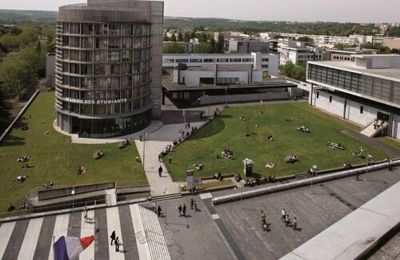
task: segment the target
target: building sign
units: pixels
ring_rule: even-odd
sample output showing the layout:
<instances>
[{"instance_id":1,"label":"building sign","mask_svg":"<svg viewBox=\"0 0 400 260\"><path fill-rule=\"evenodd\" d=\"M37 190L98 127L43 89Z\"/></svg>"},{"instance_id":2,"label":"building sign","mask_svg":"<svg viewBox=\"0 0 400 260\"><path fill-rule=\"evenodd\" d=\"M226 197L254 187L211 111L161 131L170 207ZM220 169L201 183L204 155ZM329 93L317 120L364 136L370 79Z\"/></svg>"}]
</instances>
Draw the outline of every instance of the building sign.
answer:
<instances>
[{"instance_id":1,"label":"building sign","mask_svg":"<svg viewBox=\"0 0 400 260\"><path fill-rule=\"evenodd\" d=\"M90 104L95 104L99 105L106 104L117 104L126 103L127 101L127 99L108 99L98 100L90 99L92 100L79 99L65 98L66 101L73 103Z\"/></svg>"}]
</instances>

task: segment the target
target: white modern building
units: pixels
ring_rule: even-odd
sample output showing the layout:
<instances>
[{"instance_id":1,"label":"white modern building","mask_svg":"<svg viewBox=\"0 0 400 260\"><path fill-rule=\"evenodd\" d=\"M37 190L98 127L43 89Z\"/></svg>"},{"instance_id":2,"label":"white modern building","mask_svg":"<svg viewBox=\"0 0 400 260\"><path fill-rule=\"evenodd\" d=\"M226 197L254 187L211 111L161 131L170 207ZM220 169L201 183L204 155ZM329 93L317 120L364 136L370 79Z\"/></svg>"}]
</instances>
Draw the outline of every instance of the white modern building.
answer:
<instances>
[{"instance_id":1,"label":"white modern building","mask_svg":"<svg viewBox=\"0 0 400 260\"><path fill-rule=\"evenodd\" d=\"M308 61L323 60L326 58L326 53L323 49L315 47L305 46L303 42L298 42L290 41L286 43L280 41L278 49L279 56L280 62L279 60L280 65L284 65L290 62L294 64L305 63Z\"/></svg>"},{"instance_id":2,"label":"white modern building","mask_svg":"<svg viewBox=\"0 0 400 260\"><path fill-rule=\"evenodd\" d=\"M173 68L177 67L181 63L185 63L188 67L199 66L206 64L229 65L252 65L254 70L259 70L264 72L268 72L269 75L278 75L279 59L278 55L273 54L257 53L233 53L225 54L210 53L206 54L163 54L163 68Z\"/></svg>"},{"instance_id":3,"label":"white modern building","mask_svg":"<svg viewBox=\"0 0 400 260\"><path fill-rule=\"evenodd\" d=\"M307 82L311 83L310 103L316 107L355 123L365 128L361 133L371 137L383 132L392 137L400 139L400 55L354 55L355 61L335 61L309 62L307 69ZM378 120L383 123L380 127L373 126Z\"/></svg>"},{"instance_id":4,"label":"white modern building","mask_svg":"<svg viewBox=\"0 0 400 260\"><path fill-rule=\"evenodd\" d=\"M255 70L252 65L248 64L236 65L205 64L197 67L188 67L183 64L175 68L173 74L173 82L175 83L182 84L188 87L199 87L203 85L247 85L257 83L261 83L263 80L263 72L260 70Z\"/></svg>"},{"instance_id":5,"label":"white modern building","mask_svg":"<svg viewBox=\"0 0 400 260\"><path fill-rule=\"evenodd\" d=\"M254 52L267 53L269 52L269 47L270 43L268 41L257 39L240 39L230 38L229 41L228 51L230 52L239 53L250 53Z\"/></svg>"},{"instance_id":6,"label":"white modern building","mask_svg":"<svg viewBox=\"0 0 400 260\"><path fill-rule=\"evenodd\" d=\"M373 49L350 48L349 48L348 49L340 50L332 49L327 51L328 53L328 59L333 61L337 60L338 61L355 61L355 56L353 55L372 54L377 54L377 50Z\"/></svg>"}]
</instances>

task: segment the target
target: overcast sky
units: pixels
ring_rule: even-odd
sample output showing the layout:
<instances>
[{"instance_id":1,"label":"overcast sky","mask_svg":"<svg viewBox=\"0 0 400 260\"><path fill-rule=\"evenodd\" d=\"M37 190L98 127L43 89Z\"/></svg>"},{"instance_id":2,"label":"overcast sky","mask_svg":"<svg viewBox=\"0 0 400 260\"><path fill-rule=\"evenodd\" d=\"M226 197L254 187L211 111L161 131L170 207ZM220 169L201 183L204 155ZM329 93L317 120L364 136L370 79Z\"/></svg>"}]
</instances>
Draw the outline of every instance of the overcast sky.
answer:
<instances>
[{"instance_id":1,"label":"overcast sky","mask_svg":"<svg viewBox=\"0 0 400 260\"><path fill-rule=\"evenodd\" d=\"M171 16L194 17L205 17L228 18L246 20L272 20L295 21L328 21L351 22L400 22L400 0L165 0L165 16ZM86 0L0 0L0 9L44 10L57 10L58 6L71 3L77 3L86 2Z\"/></svg>"}]
</instances>

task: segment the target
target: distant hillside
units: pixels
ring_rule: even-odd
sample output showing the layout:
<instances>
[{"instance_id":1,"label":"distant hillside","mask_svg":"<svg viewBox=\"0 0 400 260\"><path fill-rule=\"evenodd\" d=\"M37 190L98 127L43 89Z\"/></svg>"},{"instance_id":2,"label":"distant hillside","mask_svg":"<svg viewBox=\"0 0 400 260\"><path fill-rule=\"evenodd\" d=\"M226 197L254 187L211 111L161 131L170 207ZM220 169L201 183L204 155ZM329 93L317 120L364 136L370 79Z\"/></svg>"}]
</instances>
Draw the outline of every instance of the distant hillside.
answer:
<instances>
[{"instance_id":1,"label":"distant hillside","mask_svg":"<svg viewBox=\"0 0 400 260\"><path fill-rule=\"evenodd\" d=\"M44 24L42 23L49 24L56 23L58 13L55 11L36 11L14 10L1 10L0 8L0 23L35 23Z\"/></svg>"},{"instance_id":2,"label":"distant hillside","mask_svg":"<svg viewBox=\"0 0 400 260\"><path fill-rule=\"evenodd\" d=\"M205 28L209 30L222 31L241 31L251 33L271 31L294 33L316 34L335 35L349 35L354 33L359 34L373 34L378 32L374 24L339 23L331 22L293 22L271 21L248 21L227 19L211 18L193 18L171 17L165 17L164 27L168 29L182 29ZM28 23L55 24L57 20L57 11L33 11L11 10L0 10L0 23Z\"/></svg>"},{"instance_id":3,"label":"distant hillside","mask_svg":"<svg viewBox=\"0 0 400 260\"><path fill-rule=\"evenodd\" d=\"M169 17L165 17L164 27L168 29L191 29L195 27L200 27L202 26L210 30L219 31L242 31L251 33L271 31L293 33L315 34L334 35L348 35L356 33L357 34L371 34L378 33L378 29L372 24L343 23L329 22L296 22L274 21L250 21L226 19L208 18L191 18Z\"/></svg>"}]
</instances>

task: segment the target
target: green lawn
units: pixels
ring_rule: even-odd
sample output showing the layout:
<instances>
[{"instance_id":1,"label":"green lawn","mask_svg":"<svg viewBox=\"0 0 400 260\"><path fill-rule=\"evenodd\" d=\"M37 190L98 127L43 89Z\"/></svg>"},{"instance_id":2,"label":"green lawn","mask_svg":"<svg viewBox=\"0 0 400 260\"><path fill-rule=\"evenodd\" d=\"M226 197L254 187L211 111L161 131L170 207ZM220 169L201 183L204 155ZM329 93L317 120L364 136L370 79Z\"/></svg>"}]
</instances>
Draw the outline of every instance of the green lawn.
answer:
<instances>
[{"instance_id":1,"label":"green lawn","mask_svg":"<svg viewBox=\"0 0 400 260\"><path fill-rule=\"evenodd\" d=\"M342 166L344 162L361 163L367 161L352 156L352 151L358 151L362 145L375 160L384 159L386 155L382 152L357 141L345 135L341 131L347 129L360 130L355 126L314 109L305 103L285 103L283 104L270 104L259 106L247 106L230 108L226 110L212 122L200 130L187 141L177 147L173 153L173 163L168 166L174 180L185 180L186 169L192 168L193 163L200 163L204 164L204 170L194 173L198 176L210 176L216 172L229 173L243 173L243 159L248 158L254 160L254 172L263 175L286 175L306 172L312 165L316 164L320 170ZM234 150L235 159L216 159L217 154L226 148ZM345 150L334 150L326 145L329 140L339 142L345 146ZM288 164L283 161L288 154L295 154L299 159L299 163L293 164ZM302 125L311 127L312 134L300 133L296 128ZM265 163L273 162L278 165L273 169L265 168ZM274 140L270 143L266 139L271 134ZM241 121L240 117L251 118L247 121ZM246 132L252 133L250 137L245 137ZM292 122L286 121L290 118L295 118Z\"/></svg>"},{"instance_id":2,"label":"green lawn","mask_svg":"<svg viewBox=\"0 0 400 260\"><path fill-rule=\"evenodd\" d=\"M46 92L40 94L26 113L24 122L28 123L29 130L23 131L17 128L13 130L6 140L0 146L0 170L1 174L0 191L0 212L6 211L11 201L16 205L23 203L26 193L32 189L40 187L51 180L58 186L62 186L116 181L118 186L147 185L146 178L141 164L136 162L137 151L134 143L124 149L120 150L117 144L97 145L79 145L69 143L70 138L62 135L55 131L52 125L55 118L54 99L54 93ZM24 154L31 156L29 164L34 167L27 169L21 167L25 164L17 163L17 158ZM92 159L93 154L97 149L101 149L105 152L105 156L99 160ZM25 183L20 184L14 181L17 175L28 175L29 177ZM80 165L85 166L89 171L81 176L77 174Z\"/></svg>"}]
</instances>

